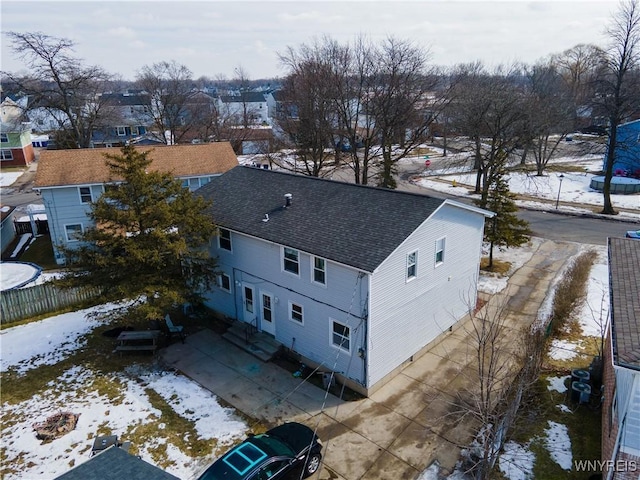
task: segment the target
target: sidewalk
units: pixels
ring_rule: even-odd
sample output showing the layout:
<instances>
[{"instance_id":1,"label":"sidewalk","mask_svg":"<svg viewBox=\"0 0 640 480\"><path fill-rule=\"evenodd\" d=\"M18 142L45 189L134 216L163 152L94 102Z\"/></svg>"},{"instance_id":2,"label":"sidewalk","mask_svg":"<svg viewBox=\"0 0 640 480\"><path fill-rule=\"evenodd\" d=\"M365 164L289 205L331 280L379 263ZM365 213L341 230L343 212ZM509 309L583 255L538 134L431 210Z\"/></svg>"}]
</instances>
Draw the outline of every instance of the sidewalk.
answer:
<instances>
[{"instance_id":1,"label":"sidewalk","mask_svg":"<svg viewBox=\"0 0 640 480\"><path fill-rule=\"evenodd\" d=\"M460 447L470 444L471 435L466 424L458 425L452 413L455 394L474 383L474 350L469 335L470 319L463 319L452 332L445 332L433 344L430 350L409 365L387 384L369 398L353 402L344 402L305 382L273 364L262 362L232 345L210 330L204 330L187 338L185 344L174 344L162 352L163 360L214 393L220 398L244 413L270 425L288 421L299 421L317 430L323 444L324 467L315 478L341 480L414 479L436 460L443 471L452 471L460 454ZM532 325L556 275L579 248L577 244L546 241L541 243L529 261L510 277L507 289L489 299L488 308L497 302L506 302L508 333L515 345L521 329Z\"/></svg>"}]
</instances>

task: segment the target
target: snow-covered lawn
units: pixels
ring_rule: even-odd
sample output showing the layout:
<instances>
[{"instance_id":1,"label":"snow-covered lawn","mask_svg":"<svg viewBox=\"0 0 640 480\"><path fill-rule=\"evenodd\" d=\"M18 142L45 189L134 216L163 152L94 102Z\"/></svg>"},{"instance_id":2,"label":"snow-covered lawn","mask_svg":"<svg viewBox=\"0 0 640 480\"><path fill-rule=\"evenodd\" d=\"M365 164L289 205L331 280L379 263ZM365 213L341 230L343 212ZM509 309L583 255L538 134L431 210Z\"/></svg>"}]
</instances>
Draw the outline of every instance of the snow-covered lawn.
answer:
<instances>
[{"instance_id":1,"label":"snow-covered lawn","mask_svg":"<svg viewBox=\"0 0 640 480\"><path fill-rule=\"evenodd\" d=\"M165 470L185 480L193 477L223 449L246 434L248 427L233 409L222 407L212 393L185 377L173 372L157 371L152 368L131 368L123 373L102 373L98 369L85 366L75 366L66 370L30 399L12 404L3 399L1 440L4 455L1 477L6 480L50 480L89 458L92 442L96 435L107 432L117 435L122 442L134 435L145 440L134 444L135 453L152 464L161 464ZM42 366L56 364L84 346L88 335L105 321L96 308L49 317L44 320L2 330L0 336L2 349L1 372L12 370L19 375ZM190 426L183 433L183 446L196 441L210 443L212 453L204 458L199 454L180 448L170 435L163 435L166 425L161 409L154 405L153 392ZM80 415L76 429L46 445L37 440L32 425L60 411L69 411ZM103 306L100 310L108 315L110 306Z\"/></svg>"}]
</instances>

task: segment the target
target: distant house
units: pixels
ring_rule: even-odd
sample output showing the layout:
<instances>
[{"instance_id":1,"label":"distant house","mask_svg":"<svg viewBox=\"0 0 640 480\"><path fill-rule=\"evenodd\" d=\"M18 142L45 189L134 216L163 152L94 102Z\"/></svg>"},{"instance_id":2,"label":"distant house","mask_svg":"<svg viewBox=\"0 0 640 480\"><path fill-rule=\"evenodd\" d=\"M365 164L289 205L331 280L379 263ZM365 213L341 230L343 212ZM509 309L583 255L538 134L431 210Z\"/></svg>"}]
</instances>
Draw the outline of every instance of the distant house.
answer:
<instances>
[{"instance_id":1,"label":"distant house","mask_svg":"<svg viewBox=\"0 0 640 480\"><path fill-rule=\"evenodd\" d=\"M16 237L16 234L13 222L15 211L15 206L0 205L0 251L3 253L13 241Z\"/></svg>"},{"instance_id":2,"label":"distant house","mask_svg":"<svg viewBox=\"0 0 640 480\"><path fill-rule=\"evenodd\" d=\"M227 95L219 97L219 109L222 115L226 117L231 117L236 125L250 125L261 124L267 122L269 113L267 101L263 92L242 92L238 95Z\"/></svg>"},{"instance_id":3,"label":"distant house","mask_svg":"<svg viewBox=\"0 0 640 480\"><path fill-rule=\"evenodd\" d=\"M35 158L35 153L31 141L31 131L29 123L22 122L18 120L0 123L0 166L4 167L9 166L26 166L31 164Z\"/></svg>"},{"instance_id":4,"label":"distant house","mask_svg":"<svg viewBox=\"0 0 640 480\"><path fill-rule=\"evenodd\" d=\"M617 136L615 156L613 171L615 175L621 175L632 176L640 178L640 119L619 125L617 129ZM606 165L606 154L605 156L605 167Z\"/></svg>"},{"instance_id":5,"label":"distant house","mask_svg":"<svg viewBox=\"0 0 640 480\"><path fill-rule=\"evenodd\" d=\"M90 211L90 203L98 198L104 191L104 183L109 180L110 173L105 161L104 153L117 154L113 149L46 150L41 153L34 186L41 194L45 208L56 260L60 264L64 263L64 257L58 246L72 247L77 240L77 234L84 231L92 223L86 214ZM221 174L238 165L237 158L228 142L220 142L198 145L185 145L150 147L135 147L143 151L151 151L152 167L160 171L171 172L178 179L182 180L184 186L192 190L199 188Z\"/></svg>"},{"instance_id":6,"label":"distant house","mask_svg":"<svg viewBox=\"0 0 640 480\"><path fill-rule=\"evenodd\" d=\"M111 93L101 95L101 100L104 104L103 111L104 125L92 131L92 146L96 148L105 147L119 147L127 144L131 141L147 134L151 121L148 95L140 93Z\"/></svg>"},{"instance_id":7,"label":"distant house","mask_svg":"<svg viewBox=\"0 0 640 480\"><path fill-rule=\"evenodd\" d=\"M407 363L427 349L430 343L475 307L484 222L491 213L465 204L411 193L382 189L250 167L239 166L214 179L196 193L212 201L210 214L219 226L219 236L210 253L218 258L220 270L218 285L207 297L207 304L222 315L245 323L267 334L300 356L305 364L320 367L320 371L335 370L348 387L370 395Z\"/></svg>"},{"instance_id":8,"label":"distant house","mask_svg":"<svg viewBox=\"0 0 640 480\"><path fill-rule=\"evenodd\" d=\"M607 476L601 477L611 480L637 479L640 466L640 268L640 241L626 238L608 238L610 294L610 318L604 354L602 428L602 459L605 463Z\"/></svg>"}]
</instances>

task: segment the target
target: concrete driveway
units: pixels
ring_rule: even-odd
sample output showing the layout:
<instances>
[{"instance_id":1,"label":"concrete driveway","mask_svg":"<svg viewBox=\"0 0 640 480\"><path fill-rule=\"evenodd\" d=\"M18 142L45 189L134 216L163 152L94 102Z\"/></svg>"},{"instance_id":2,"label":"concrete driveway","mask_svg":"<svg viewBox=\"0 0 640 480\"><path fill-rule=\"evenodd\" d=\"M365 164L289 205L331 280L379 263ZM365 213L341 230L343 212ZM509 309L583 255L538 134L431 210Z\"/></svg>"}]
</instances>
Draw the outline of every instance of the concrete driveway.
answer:
<instances>
[{"instance_id":1,"label":"concrete driveway","mask_svg":"<svg viewBox=\"0 0 640 480\"><path fill-rule=\"evenodd\" d=\"M185 344L174 344L161 352L162 360L197 382L240 411L269 425L274 425L287 421L298 421L316 429L323 444L323 469L313 478L342 480L413 479L437 460L443 472L451 471L459 457L461 447L469 444L473 432L468 422L458 423L454 414L456 394L473 386L475 380L474 343L470 335L470 319L464 319L450 332L443 333L428 352L411 363L382 388L369 398L351 402L343 401L304 381L272 363L264 363L233 345L211 330L204 330L187 337ZM488 306L506 301L507 334L515 346L521 329L534 321L556 275L568 259L578 251L578 244L543 241L528 262L510 277L508 289L490 298Z\"/></svg>"}]
</instances>

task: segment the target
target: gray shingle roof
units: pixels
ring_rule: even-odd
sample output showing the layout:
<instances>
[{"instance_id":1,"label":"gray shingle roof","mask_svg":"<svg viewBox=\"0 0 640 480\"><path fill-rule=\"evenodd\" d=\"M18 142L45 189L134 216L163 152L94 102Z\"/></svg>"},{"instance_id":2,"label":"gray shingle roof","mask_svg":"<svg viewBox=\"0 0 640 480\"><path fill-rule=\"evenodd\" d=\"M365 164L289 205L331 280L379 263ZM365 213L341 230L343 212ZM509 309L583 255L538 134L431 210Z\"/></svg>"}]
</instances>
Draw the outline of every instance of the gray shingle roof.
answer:
<instances>
[{"instance_id":1,"label":"gray shingle roof","mask_svg":"<svg viewBox=\"0 0 640 480\"><path fill-rule=\"evenodd\" d=\"M150 464L118 447L111 447L101 453L92 457L87 461L78 465L69 471L56 478L56 480L180 480L179 478L166 472L155 466Z\"/></svg>"},{"instance_id":2,"label":"gray shingle roof","mask_svg":"<svg viewBox=\"0 0 640 480\"><path fill-rule=\"evenodd\" d=\"M366 271L372 272L415 230L443 204L444 200L417 194L395 191L249 167L239 166L216 178L196 192L213 201L210 213L219 226L277 243ZM292 205L284 209L286 193L292 194ZM263 221L265 214L269 214L269 221Z\"/></svg>"},{"instance_id":3,"label":"gray shingle roof","mask_svg":"<svg viewBox=\"0 0 640 480\"><path fill-rule=\"evenodd\" d=\"M609 238L609 260L611 316L615 364L640 369L640 240L621 238Z\"/></svg>"}]
</instances>

